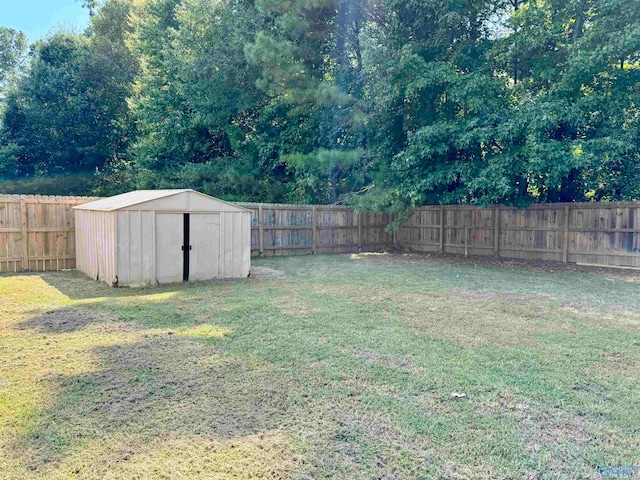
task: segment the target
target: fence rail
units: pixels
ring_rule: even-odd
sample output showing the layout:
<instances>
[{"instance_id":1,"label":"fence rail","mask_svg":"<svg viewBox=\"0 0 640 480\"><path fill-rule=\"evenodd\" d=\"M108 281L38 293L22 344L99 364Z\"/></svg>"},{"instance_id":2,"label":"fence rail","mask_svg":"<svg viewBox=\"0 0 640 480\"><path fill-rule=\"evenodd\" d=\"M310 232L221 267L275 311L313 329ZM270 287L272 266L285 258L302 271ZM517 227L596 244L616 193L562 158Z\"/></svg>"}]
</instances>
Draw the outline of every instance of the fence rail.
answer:
<instances>
[{"instance_id":1,"label":"fence rail","mask_svg":"<svg viewBox=\"0 0 640 480\"><path fill-rule=\"evenodd\" d=\"M407 250L477 255L497 255L508 258L536 259L609 266L640 267L640 201L578 204L539 204L526 209L495 207L483 209L467 206L434 206L418 208L407 222L394 234L388 234L385 228L393 219L391 215L366 212L358 214L351 208L339 206L254 204L239 204L252 211L252 254L269 256L323 253L347 253L378 250L393 245ZM96 199L92 197L69 197L26 195L0 196L0 272L29 270L38 271L75 268L75 225L72 207Z\"/></svg>"}]
</instances>

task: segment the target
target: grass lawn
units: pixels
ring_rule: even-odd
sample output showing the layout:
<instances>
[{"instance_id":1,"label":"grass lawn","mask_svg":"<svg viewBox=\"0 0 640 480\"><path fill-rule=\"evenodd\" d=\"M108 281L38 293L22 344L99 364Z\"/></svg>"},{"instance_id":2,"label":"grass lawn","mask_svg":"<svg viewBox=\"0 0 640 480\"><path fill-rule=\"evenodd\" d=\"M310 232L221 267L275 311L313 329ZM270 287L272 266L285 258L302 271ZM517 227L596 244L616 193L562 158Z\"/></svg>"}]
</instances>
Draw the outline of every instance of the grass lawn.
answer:
<instances>
[{"instance_id":1,"label":"grass lawn","mask_svg":"<svg viewBox=\"0 0 640 480\"><path fill-rule=\"evenodd\" d=\"M486 265L461 264L426 257L378 255L254 259L260 277L245 281L137 289L111 289L74 272L0 276L0 479L264 478L555 478L598 478L598 466L640 466L640 284L613 275L568 271L554 272Z\"/></svg>"}]
</instances>

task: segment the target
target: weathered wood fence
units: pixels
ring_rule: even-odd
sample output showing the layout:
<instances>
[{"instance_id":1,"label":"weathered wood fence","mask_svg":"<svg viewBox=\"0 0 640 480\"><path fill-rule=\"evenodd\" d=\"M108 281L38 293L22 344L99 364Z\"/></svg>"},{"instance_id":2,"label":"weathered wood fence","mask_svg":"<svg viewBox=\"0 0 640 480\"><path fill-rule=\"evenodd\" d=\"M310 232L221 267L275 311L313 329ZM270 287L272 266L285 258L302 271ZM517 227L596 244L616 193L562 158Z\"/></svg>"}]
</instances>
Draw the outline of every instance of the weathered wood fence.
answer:
<instances>
[{"instance_id":1,"label":"weathered wood fence","mask_svg":"<svg viewBox=\"0 0 640 480\"><path fill-rule=\"evenodd\" d=\"M508 258L551 260L572 263L608 266L640 267L640 202L613 202L605 203L540 204L524 209L494 207L483 209L465 206L424 207L417 209L409 221L398 230L397 241L403 248L426 252L438 252L477 255L496 255Z\"/></svg>"},{"instance_id":2,"label":"weathered wood fence","mask_svg":"<svg viewBox=\"0 0 640 480\"><path fill-rule=\"evenodd\" d=\"M483 209L467 206L438 206L418 208L410 219L393 235L384 230L392 218L389 214L357 213L349 207L269 204L240 204L252 211L252 254L257 255L294 255L318 253L346 253L377 250L394 245L400 248L424 252L438 252L477 255L497 255L508 258L536 259L611 266L640 267L640 202L614 202L610 203L543 204L524 209L497 207ZM75 250L73 206L96 199L89 197L67 197L11 195L0 197L0 271L39 271L75 268Z\"/></svg>"},{"instance_id":3,"label":"weathered wood fence","mask_svg":"<svg viewBox=\"0 0 640 480\"><path fill-rule=\"evenodd\" d=\"M394 243L394 235L387 233L385 229L392 219L389 214L369 213L355 213L353 208L336 206L291 205L275 204L251 204L241 203L240 205L252 211L252 253L266 256L323 253L348 253L379 250Z\"/></svg>"},{"instance_id":4,"label":"weathered wood fence","mask_svg":"<svg viewBox=\"0 0 640 480\"><path fill-rule=\"evenodd\" d=\"M96 199L91 197L45 196L36 195L9 195L0 197L0 272L30 270L36 271L61 270L75 267L75 223L72 207Z\"/></svg>"}]
</instances>

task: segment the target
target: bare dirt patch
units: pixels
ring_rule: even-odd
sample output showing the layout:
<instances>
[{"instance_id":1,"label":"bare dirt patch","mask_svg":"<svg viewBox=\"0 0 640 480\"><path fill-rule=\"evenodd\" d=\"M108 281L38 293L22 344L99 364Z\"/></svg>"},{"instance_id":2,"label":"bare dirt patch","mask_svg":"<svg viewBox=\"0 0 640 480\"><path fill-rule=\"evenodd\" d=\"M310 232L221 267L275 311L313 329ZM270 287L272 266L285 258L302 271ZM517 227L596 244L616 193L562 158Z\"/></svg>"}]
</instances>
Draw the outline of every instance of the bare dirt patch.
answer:
<instances>
[{"instance_id":1,"label":"bare dirt patch","mask_svg":"<svg viewBox=\"0 0 640 480\"><path fill-rule=\"evenodd\" d=\"M336 268L332 268L328 269L313 269L308 272L314 277L324 277L336 275L340 273L340 269Z\"/></svg>"},{"instance_id":2,"label":"bare dirt patch","mask_svg":"<svg viewBox=\"0 0 640 480\"><path fill-rule=\"evenodd\" d=\"M572 455L576 446L583 447L597 443L599 438L594 433L594 426L585 418L572 411L568 412L557 411L545 412L541 411L533 413L529 409L522 411L515 411L521 418L519 425L519 429L526 447L535 455L546 459L549 469L556 475L562 474L576 476L575 467L569 467L577 459L562 458L566 455ZM583 478L588 478L594 473L591 468L582 463L582 470ZM569 447L569 451L565 451L566 447Z\"/></svg>"},{"instance_id":3,"label":"bare dirt patch","mask_svg":"<svg viewBox=\"0 0 640 480\"><path fill-rule=\"evenodd\" d=\"M640 376L640 348L633 351L609 351L605 352L604 357L601 361L588 368L584 373L594 372L600 378L605 381L613 376L618 376L626 378L632 381L636 381Z\"/></svg>"},{"instance_id":4,"label":"bare dirt patch","mask_svg":"<svg viewBox=\"0 0 640 480\"><path fill-rule=\"evenodd\" d=\"M484 415L507 415L514 416L518 421L518 431L526 448L534 455L542 460L553 474L558 475L565 474L568 478L576 475L574 468L579 465L585 478L590 478L594 471L577 458L570 458L576 453L575 446L584 448L594 444L609 436L610 432L604 437L597 427L585 417L572 410L563 410L557 409L545 410L537 408L524 401L515 399L510 393L502 395L494 405L479 405L475 407L476 411Z\"/></svg>"},{"instance_id":5,"label":"bare dirt patch","mask_svg":"<svg viewBox=\"0 0 640 480\"><path fill-rule=\"evenodd\" d=\"M411 360L406 357L396 358L386 355L382 355L378 352L374 350L356 350L355 354L366 361L367 363L378 364L393 368L407 368L411 366Z\"/></svg>"},{"instance_id":6,"label":"bare dirt patch","mask_svg":"<svg viewBox=\"0 0 640 480\"><path fill-rule=\"evenodd\" d=\"M551 301L555 299L553 296L541 294L528 294L514 293L488 289L480 290L453 289L452 294L456 296L462 301L473 303L478 302L484 302L497 300L502 302L511 304L516 303L530 303L542 301Z\"/></svg>"}]
</instances>

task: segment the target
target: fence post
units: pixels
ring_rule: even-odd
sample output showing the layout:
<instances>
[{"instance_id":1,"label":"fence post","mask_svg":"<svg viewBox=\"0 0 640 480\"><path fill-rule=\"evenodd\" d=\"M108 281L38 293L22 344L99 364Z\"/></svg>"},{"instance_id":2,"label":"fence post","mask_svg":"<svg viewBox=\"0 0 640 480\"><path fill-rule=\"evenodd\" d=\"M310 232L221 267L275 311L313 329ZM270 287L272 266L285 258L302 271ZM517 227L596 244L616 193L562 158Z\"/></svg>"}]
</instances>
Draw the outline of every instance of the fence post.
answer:
<instances>
[{"instance_id":1,"label":"fence post","mask_svg":"<svg viewBox=\"0 0 640 480\"><path fill-rule=\"evenodd\" d=\"M567 204L564 208L564 225L563 240L562 259L563 263L568 263L568 258L569 236L569 213L570 215L569 205Z\"/></svg>"},{"instance_id":2,"label":"fence post","mask_svg":"<svg viewBox=\"0 0 640 480\"><path fill-rule=\"evenodd\" d=\"M444 233L445 208L443 205L441 208L440 206L440 253L444 253L445 248Z\"/></svg>"},{"instance_id":3,"label":"fence post","mask_svg":"<svg viewBox=\"0 0 640 480\"><path fill-rule=\"evenodd\" d=\"M258 217L259 223L258 221L259 229L259 250L260 256L264 256L264 227L263 210L263 206L259 205L258 209L259 219Z\"/></svg>"},{"instance_id":4,"label":"fence post","mask_svg":"<svg viewBox=\"0 0 640 480\"><path fill-rule=\"evenodd\" d=\"M499 257L500 235L500 208L498 205L494 211L495 220L494 227L494 254Z\"/></svg>"},{"instance_id":5,"label":"fence post","mask_svg":"<svg viewBox=\"0 0 640 480\"><path fill-rule=\"evenodd\" d=\"M312 208L312 224L313 242L312 253L315 255L317 252L317 220L316 216L317 216L316 208L314 205Z\"/></svg>"},{"instance_id":6,"label":"fence post","mask_svg":"<svg viewBox=\"0 0 640 480\"><path fill-rule=\"evenodd\" d=\"M360 213L357 213L356 216L357 220L358 232L358 251L362 253L362 247L363 243L362 238L362 217Z\"/></svg>"},{"instance_id":7,"label":"fence post","mask_svg":"<svg viewBox=\"0 0 640 480\"><path fill-rule=\"evenodd\" d=\"M22 197L20 200L21 224L21 233L22 237L21 239L22 261L22 269L25 271L29 269L28 242L28 221L26 203Z\"/></svg>"},{"instance_id":8,"label":"fence post","mask_svg":"<svg viewBox=\"0 0 640 480\"><path fill-rule=\"evenodd\" d=\"M395 225L392 232L392 244L395 248L397 245L397 239L398 229L395 228ZM392 224L395 220L396 215L392 213L391 218L391 222Z\"/></svg>"},{"instance_id":9,"label":"fence post","mask_svg":"<svg viewBox=\"0 0 640 480\"><path fill-rule=\"evenodd\" d=\"M467 226L465 226L465 232L464 249L464 253L466 259L468 257L468 253L469 233L469 227Z\"/></svg>"}]
</instances>

